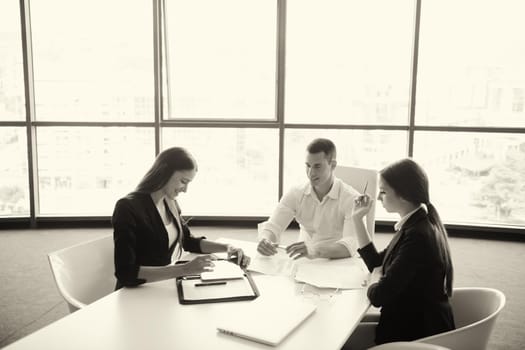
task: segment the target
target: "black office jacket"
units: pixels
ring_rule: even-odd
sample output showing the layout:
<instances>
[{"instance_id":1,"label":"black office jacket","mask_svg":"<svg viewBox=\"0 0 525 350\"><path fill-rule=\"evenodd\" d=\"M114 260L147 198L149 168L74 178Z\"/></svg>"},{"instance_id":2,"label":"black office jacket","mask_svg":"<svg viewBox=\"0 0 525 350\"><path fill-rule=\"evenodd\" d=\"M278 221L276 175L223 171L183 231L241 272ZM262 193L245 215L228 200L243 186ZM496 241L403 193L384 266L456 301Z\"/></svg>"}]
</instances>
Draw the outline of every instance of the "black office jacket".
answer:
<instances>
[{"instance_id":1,"label":"black office jacket","mask_svg":"<svg viewBox=\"0 0 525 350\"><path fill-rule=\"evenodd\" d=\"M373 305L381 308L380 320L376 329L376 344L380 344L394 341L409 341L455 329L454 319L445 289L445 269L440 260L434 229L429 221L426 210L422 208L410 216L401 229L397 242L392 241L393 246L389 255L385 256L388 248L378 254L373 242L358 250L369 270L382 265L383 269L383 275L379 281L371 285L368 290L368 297Z\"/></svg>"},{"instance_id":2,"label":"black office jacket","mask_svg":"<svg viewBox=\"0 0 525 350\"><path fill-rule=\"evenodd\" d=\"M146 281L137 277L140 266L164 266L170 264L176 244L168 248L168 235L164 224L150 194L133 192L116 202L112 218L112 223L114 230L114 252L115 274L117 281L116 289L126 286L136 286ZM179 233L182 231L182 246L184 250L192 252L201 253L200 242L204 237L197 238L192 236L186 224L180 227L172 212L167 207L175 222Z\"/></svg>"}]
</instances>

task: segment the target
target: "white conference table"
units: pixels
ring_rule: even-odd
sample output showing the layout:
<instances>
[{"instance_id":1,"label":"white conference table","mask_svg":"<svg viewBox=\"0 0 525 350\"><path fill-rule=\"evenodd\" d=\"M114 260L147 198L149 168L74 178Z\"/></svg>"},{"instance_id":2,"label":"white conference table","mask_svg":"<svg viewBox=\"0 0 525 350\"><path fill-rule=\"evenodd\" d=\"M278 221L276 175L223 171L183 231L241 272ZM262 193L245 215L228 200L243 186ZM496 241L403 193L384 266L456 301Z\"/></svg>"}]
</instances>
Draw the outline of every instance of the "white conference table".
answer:
<instances>
[{"instance_id":1,"label":"white conference table","mask_svg":"<svg viewBox=\"0 0 525 350\"><path fill-rule=\"evenodd\" d=\"M114 350L155 349L212 349L216 350L269 349L274 347L217 332L216 325L221 316L245 305L251 301L239 301L222 303L183 305L179 303L176 286L174 280L147 284L134 288L123 288L81 309L6 347L5 350L34 349L110 349ZM295 282L293 278L284 276L273 276L256 273L251 273L260 293L259 297L270 301L285 297L299 298L317 305L317 310L275 348L280 349L324 349L339 349L350 335L363 317L370 305L365 288L340 291L328 299L312 297L306 297L301 293L303 284ZM350 264L362 264L359 258L347 259Z\"/></svg>"}]
</instances>

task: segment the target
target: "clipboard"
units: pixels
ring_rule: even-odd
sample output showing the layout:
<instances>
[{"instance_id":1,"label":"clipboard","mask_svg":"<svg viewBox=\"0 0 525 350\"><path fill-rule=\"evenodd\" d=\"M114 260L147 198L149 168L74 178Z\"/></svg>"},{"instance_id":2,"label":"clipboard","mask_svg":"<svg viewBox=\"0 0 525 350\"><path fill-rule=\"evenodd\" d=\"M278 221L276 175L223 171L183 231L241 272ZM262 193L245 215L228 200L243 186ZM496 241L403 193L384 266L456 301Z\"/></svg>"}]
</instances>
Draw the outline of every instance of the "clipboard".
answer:
<instances>
[{"instance_id":1,"label":"clipboard","mask_svg":"<svg viewBox=\"0 0 525 350\"><path fill-rule=\"evenodd\" d=\"M208 282L202 281L199 276L193 276L177 277L176 280L177 291L180 304L192 304L213 303L251 300L256 299L260 294L256 285L248 271L244 270L243 277L231 280L227 280Z\"/></svg>"}]
</instances>

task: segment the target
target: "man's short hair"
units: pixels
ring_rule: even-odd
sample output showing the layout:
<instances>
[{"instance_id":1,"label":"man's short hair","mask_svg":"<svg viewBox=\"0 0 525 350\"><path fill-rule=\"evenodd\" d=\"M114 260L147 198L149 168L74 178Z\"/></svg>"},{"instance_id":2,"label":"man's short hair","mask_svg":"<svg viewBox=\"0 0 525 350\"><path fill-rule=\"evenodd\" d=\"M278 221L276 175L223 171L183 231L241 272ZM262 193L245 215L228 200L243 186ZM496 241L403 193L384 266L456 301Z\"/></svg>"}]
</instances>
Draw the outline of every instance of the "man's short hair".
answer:
<instances>
[{"instance_id":1,"label":"man's short hair","mask_svg":"<svg viewBox=\"0 0 525 350\"><path fill-rule=\"evenodd\" d=\"M318 153L320 152L324 152L329 161L336 159L336 146L331 140L323 138L317 138L310 142L310 143L307 147L307 151L312 154Z\"/></svg>"}]
</instances>

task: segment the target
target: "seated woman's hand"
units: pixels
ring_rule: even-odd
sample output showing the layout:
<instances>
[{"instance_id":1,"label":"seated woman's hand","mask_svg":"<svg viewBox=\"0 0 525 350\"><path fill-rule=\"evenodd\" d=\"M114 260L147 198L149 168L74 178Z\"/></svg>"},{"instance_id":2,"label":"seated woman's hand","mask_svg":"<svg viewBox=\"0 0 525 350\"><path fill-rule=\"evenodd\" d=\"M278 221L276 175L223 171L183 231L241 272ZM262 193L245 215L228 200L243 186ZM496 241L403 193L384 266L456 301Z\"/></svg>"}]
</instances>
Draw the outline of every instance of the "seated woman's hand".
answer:
<instances>
[{"instance_id":1,"label":"seated woman's hand","mask_svg":"<svg viewBox=\"0 0 525 350\"><path fill-rule=\"evenodd\" d=\"M212 256L208 255L201 255L186 263L182 264L183 270L183 276L194 275L199 275L203 272L211 271L215 265L214 265Z\"/></svg>"},{"instance_id":2,"label":"seated woman's hand","mask_svg":"<svg viewBox=\"0 0 525 350\"><path fill-rule=\"evenodd\" d=\"M229 260L235 257L236 258L234 262L236 262L240 267L244 268L248 266L250 262L250 257L245 255L242 249L229 245L227 251L227 257Z\"/></svg>"},{"instance_id":3,"label":"seated woman's hand","mask_svg":"<svg viewBox=\"0 0 525 350\"><path fill-rule=\"evenodd\" d=\"M352 218L357 219L361 219L368 214L372 206L373 201L374 201L370 196L366 194L364 194L357 196L354 200L354 205L352 209Z\"/></svg>"}]
</instances>

